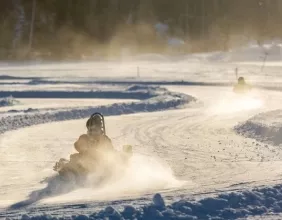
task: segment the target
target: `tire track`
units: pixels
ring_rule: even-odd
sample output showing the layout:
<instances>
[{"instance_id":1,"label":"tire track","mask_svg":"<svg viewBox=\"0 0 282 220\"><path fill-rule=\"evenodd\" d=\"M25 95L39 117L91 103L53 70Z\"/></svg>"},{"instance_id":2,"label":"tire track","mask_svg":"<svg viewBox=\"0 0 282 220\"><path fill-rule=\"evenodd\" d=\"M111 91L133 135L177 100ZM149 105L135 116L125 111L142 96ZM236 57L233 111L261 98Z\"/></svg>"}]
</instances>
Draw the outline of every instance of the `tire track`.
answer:
<instances>
[{"instance_id":1,"label":"tire track","mask_svg":"<svg viewBox=\"0 0 282 220\"><path fill-rule=\"evenodd\" d=\"M247 182L251 185L272 179L273 180L279 179L278 170L273 168L281 165L282 154L281 150L273 152L271 148L266 148L262 145L249 139L239 136L233 131L233 127L238 121L247 119L250 113L244 116L236 114L223 116L219 115L206 114L205 107L200 107L196 108L189 108L182 110L178 110L166 111L166 113L151 113L149 119L143 118L143 115L136 116L134 121L126 124L120 133L126 134L128 140L131 140L143 149L136 149L137 152L149 151L151 155L155 155L166 161L173 169L178 178L186 180L192 180L197 186L192 190L212 190L230 186ZM201 100L202 97L192 94ZM200 88L198 93L203 94Z\"/></svg>"}]
</instances>

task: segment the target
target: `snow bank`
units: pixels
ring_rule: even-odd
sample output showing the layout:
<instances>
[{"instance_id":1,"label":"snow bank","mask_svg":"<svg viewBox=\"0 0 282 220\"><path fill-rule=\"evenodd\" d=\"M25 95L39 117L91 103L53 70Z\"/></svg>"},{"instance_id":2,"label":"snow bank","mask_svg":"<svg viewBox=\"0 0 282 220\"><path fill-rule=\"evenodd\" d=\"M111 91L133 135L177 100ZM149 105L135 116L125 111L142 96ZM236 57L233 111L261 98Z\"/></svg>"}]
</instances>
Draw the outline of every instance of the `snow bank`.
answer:
<instances>
[{"instance_id":1,"label":"snow bank","mask_svg":"<svg viewBox=\"0 0 282 220\"><path fill-rule=\"evenodd\" d=\"M22 218L27 220L31 219L35 220L40 219L77 219L75 220L84 219L86 220L91 219L127 219L150 220L154 219L158 220L177 219L189 220L204 219L218 220L225 219L233 219L244 218L250 216L257 216L265 214L276 213L282 212L282 185L276 185L272 187L256 188L252 190L248 190L225 193L218 194L217 196L204 198L197 200L181 200L168 205L166 205L164 200L160 194L155 194L152 203L141 207L136 207L128 205L125 206L119 210L111 206L109 206L102 210L88 215L80 215L66 216L54 217L47 215L36 216L32 217L27 215L23 215ZM84 207L88 207L86 203Z\"/></svg>"},{"instance_id":2,"label":"snow bank","mask_svg":"<svg viewBox=\"0 0 282 220\"><path fill-rule=\"evenodd\" d=\"M69 98L73 98L77 99L82 98L87 98L116 99L137 99L142 100L150 98L156 95L156 94L150 92L150 90L144 91L48 91L39 90L35 91L0 91L0 96L4 97L10 95L11 95L17 98L56 98L60 99Z\"/></svg>"},{"instance_id":3,"label":"snow bank","mask_svg":"<svg viewBox=\"0 0 282 220\"><path fill-rule=\"evenodd\" d=\"M19 104L19 101L15 100L12 96L10 96L0 99L0 107L11 106L15 106L13 105Z\"/></svg>"},{"instance_id":4,"label":"snow bank","mask_svg":"<svg viewBox=\"0 0 282 220\"><path fill-rule=\"evenodd\" d=\"M32 77L24 77L16 76L4 75L0 75L0 80L31 80L38 79L40 78ZM11 64L10 63L6 65L10 66L8 67L10 67Z\"/></svg>"},{"instance_id":5,"label":"snow bank","mask_svg":"<svg viewBox=\"0 0 282 220\"><path fill-rule=\"evenodd\" d=\"M251 118L245 122L240 124L235 127L235 131L239 134L240 134L246 137L255 139L259 141L264 142L275 145L279 145L282 144L282 110L273 110L275 111L264 112L266 113L261 113Z\"/></svg>"},{"instance_id":6,"label":"snow bank","mask_svg":"<svg viewBox=\"0 0 282 220\"><path fill-rule=\"evenodd\" d=\"M251 43L248 45L244 47L233 49L229 54L229 59L232 61L245 61L243 62L250 61L262 61L266 58L266 61L281 61L282 59L282 44L278 42L267 42L267 43L260 45L259 45L255 43Z\"/></svg>"},{"instance_id":7,"label":"snow bank","mask_svg":"<svg viewBox=\"0 0 282 220\"><path fill-rule=\"evenodd\" d=\"M271 61L282 61L282 42L272 41L274 42L266 42L260 45L255 42L251 42L248 44L238 48L234 48L227 52L219 51L212 52L206 53L197 53L186 55L186 60L191 60L205 62L205 61L212 62L259 62L261 65L265 59L266 62Z\"/></svg>"},{"instance_id":8,"label":"snow bank","mask_svg":"<svg viewBox=\"0 0 282 220\"><path fill-rule=\"evenodd\" d=\"M104 116L113 115L129 114L139 112L146 112L159 111L177 107L195 100L195 98L191 96L179 93L175 93L162 88L150 86L139 86L138 85L129 87L126 92L109 93L116 97L122 98L124 96L131 99L138 98L142 100L140 102L124 103L115 104L104 106L74 108L65 109L64 108L49 112L43 112L42 110L34 111L25 111L24 114L11 115L0 118L0 134L10 130L14 130L28 126L46 123L76 119L87 118L94 112L101 112ZM98 91L98 92L93 91L88 93L93 99L98 94L102 95L108 98L103 92ZM51 95L49 91L45 93L41 91L41 93L33 92L33 95L46 96ZM82 93L80 92L73 92L74 96ZM68 95L70 93L64 92ZM62 97L65 97L65 93ZM109 95L106 91L105 93Z\"/></svg>"}]
</instances>

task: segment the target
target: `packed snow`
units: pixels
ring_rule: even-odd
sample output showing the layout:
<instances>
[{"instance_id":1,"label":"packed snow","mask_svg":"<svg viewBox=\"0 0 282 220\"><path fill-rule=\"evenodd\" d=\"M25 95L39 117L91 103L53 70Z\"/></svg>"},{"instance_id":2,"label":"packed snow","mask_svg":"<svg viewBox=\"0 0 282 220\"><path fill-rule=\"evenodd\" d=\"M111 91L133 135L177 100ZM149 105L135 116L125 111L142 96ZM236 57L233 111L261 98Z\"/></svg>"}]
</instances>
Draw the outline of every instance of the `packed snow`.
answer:
<instances>
[{"instance_id":1,"label":"packed snow","mask_svg":"<svg viewBox=\"0 0 282 220\"><path fill-rule=\"evenodd\" d=\"M276 42L262 46L252 44L248 47L225 52L169 57L151 54L118 61L110 61L66 63L36 63L0 66L1 82L0 97L12 96L21 103L0 109L0 166L0 218L21 219L175 219L245 219L268 218L282 213L281 196L282 151L277 145L281 144L281 120L282 98L279 86L281 82L281 65L274 65L272 61L280 62L280 44ZM95 111L105 114L107 132L117 150L127 143L133 145L134 155L127 172L111 184L98 187L81 188L56 194L52 197L40 198L28 201L40 190L45 191L53 176L52 166L61 157L67 158L73 151L73 143L79 135L85 132L85 120ZM251 93L243 96L232 93L236 67L243 76L256 87Z\"/></svg>"},{"instance_id":2,"label":"packed snow","mask_svg":"<svg viewBox=\"0 0 282 220\"><path fill-rule=\"evenodd\" d=\"M8 97L7 97L0 99L0 107L13 106L19 103L19 101L18 101L11 96L10 96Z\"/></svg>"}]
</instances>

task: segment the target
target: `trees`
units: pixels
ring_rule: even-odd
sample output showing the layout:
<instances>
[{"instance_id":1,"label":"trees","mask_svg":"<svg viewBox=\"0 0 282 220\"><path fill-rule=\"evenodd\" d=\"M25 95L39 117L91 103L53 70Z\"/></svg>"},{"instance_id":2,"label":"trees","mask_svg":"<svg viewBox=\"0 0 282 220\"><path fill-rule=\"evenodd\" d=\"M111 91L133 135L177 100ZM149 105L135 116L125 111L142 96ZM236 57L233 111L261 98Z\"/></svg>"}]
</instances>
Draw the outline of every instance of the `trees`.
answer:
<instances>
[{"instance_id":1,"label":"trees","mask_svg":"<svg viewBox=\"0 0 282 220\"><path fill-rule=\"evenodd\" d=\"M280 0L178 0L174 1L168 0L59 0L42 0L38 1L34 0L2 0L0 3L0 49L16 50L23 46L29 46L32 41L33 50L39 51L44 50L53 50L58 47L63 54L65 48L72 48L74 44L78 45L85 43L86 39L90 42L105 44L109 43L117 33L120 33L123 29L128 31L131 27L132 33L141 24L153 25L156 22L166 22L170 27L171 34L176 35L195 41L206 41L212 39L217 42L212 43L213 48L223 44L225 48L228 48L233 34L247 34L259 39L282 35L280 28L281 13L282 5ZM36 10L36 17L31 15ZM142 38L142 30L139 37L137 38ZM137 35L131 34L132 38Z\"/></svg>"}]
</instances>

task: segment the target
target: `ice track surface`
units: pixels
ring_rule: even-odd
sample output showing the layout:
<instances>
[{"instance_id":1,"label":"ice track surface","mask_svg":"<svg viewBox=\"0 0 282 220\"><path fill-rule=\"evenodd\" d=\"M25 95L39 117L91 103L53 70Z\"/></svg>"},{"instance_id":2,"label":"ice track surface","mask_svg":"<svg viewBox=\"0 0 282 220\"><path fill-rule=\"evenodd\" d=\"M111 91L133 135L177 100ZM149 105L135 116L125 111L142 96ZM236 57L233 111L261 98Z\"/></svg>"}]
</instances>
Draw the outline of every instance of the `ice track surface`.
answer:
<instances>
[{"instance_id":1,"label":"ice track surface","mask_svg":"<svg viewBox=\"0 0 282 220\"><path fill-rule=\"evenodd\" d=\"M49 213L64 213L65 206L58 204L91 202L97 204L96 208L101 207L111 200L119 200L116 205L130 204L140 205L149 201L155 192L160 192L169 202L183 197L200 196L217 192L227 191L281 182L282 151L276 147L259 143L236 134L233 129L236 124L246 120L257 113L281 107L277 105L282 99L279 92L267 91L256 91L254 95L245 99L238 99L230 92L230 88L202 87L168 87L170 91L183 92L198 98L201 102L188 105L181 109L160 112L106 117L108 135L112 138L115 146L119 147L124 144L132 144L136 155L128 173L125 178L107 187L96 189L82 189L60 196L42 200L37 206L42 206L43 211ZM6 133L0 137L0 154L1 172L0 191L1 205L5 206L24 199L31 191L42 188L41 180L53 174L52 167L55 161L61 157L67 157L73 150L73 143L79 135L85 131L85 119L62 122L57 122L29 127ZM69 209L68 214L76 213L76 209ZM84 210L87 215L94 210ZM56 208L50 208L54 203Z\"/></svg>"}]
</instances>

